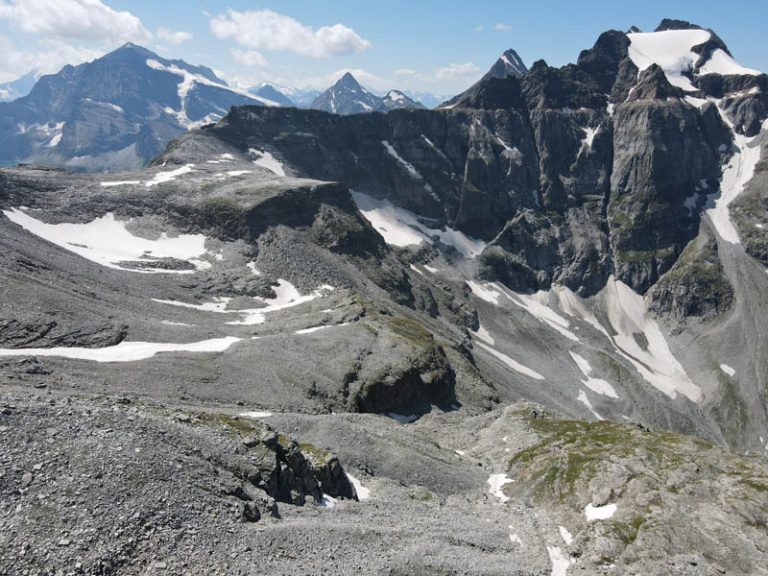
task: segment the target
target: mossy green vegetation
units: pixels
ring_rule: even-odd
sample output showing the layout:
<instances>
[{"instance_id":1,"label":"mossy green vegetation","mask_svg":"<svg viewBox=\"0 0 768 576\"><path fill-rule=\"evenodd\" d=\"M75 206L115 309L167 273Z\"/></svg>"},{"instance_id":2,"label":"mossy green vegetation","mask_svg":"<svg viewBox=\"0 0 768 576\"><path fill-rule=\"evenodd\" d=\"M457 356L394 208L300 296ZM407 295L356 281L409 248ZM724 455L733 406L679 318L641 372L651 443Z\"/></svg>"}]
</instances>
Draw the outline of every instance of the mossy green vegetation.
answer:
<instances>
[{"instance_id":1,"label":"mossy green vegetation","mask_svg":"<svg viewBox=\"0 0 768 576\"><path fill-rule=\"evenodd\" d=\"M257 421L219 413L203 413L196 416L196 420L202 425L223 427L230 432L237 435L248 435L263 429Z\"/></svg>"}]
</instances>

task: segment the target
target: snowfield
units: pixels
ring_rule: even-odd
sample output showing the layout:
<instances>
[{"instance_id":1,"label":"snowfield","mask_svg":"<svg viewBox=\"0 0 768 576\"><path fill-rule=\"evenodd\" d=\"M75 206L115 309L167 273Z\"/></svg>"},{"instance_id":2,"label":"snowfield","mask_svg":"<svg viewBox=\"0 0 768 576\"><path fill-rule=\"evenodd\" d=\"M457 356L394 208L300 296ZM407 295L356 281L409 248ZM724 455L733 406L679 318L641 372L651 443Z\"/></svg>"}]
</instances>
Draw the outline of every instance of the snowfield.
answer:
<instances>
[{"instance_id":1,"label":"snowfield","mask_svg":"<svg viewBox=\"0 0 768 576\"><path fill-rule=\"evenodd\" d=\"M171 258L192 262L198 269L206 263L194 261L207 254L205 246L207 238L203 234L181 235L170 239L164 232L156 241L135 236L127 230L125 221L118 221L111 212L86 224L48 224L36 219L19 209L2 211L6 217L34 235L98 264L111 268L138 273L165 273L188 274L195 270L137 269L120 266L124 262L140 262L150 265L154 259Z\"/></svg>"},{"instance_id":2,"label":"snowfield","mask_svg":"<svg viewBox=\"0 0 768 576\"><path fill-rule=\"evenodd\" d=\"M436 237L441 243L453 247L466 258L476 258L485 249L485 243L479 240L475 240L456 230L446 227L442 229L431 229L421 222L416 214L398 207L386 200L379 200L365 194L353 191L352 196L358 208L363 215L384 239L387 244L399 247L422 244L424 242L432 244Z\"/></svg>"}]
</instances>

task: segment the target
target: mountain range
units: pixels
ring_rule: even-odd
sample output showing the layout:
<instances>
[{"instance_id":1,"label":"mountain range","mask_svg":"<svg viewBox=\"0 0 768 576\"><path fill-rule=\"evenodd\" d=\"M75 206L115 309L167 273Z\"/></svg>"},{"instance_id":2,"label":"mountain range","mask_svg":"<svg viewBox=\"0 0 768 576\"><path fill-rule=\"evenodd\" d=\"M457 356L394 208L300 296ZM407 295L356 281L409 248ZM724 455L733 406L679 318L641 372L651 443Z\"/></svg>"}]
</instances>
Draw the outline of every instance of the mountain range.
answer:
<instances>
[{"instance_id":1,"label":"mountain range","mask_svg":"<svg viewBox=\"0 0 768 576\"><path fill-rule=\"evenodd\" d=\"M214 121L225 115L231 106L252 103L278 105L270 100L231 89L208 68L189 65L181 61L164 59L139 46L128 44L94 61L76 67L68 66L56 74L41 77L27 95L10 102L0 103L0 131L4 136L0 145L0 164L39 163L85 170L112 170L139 167L158 155L170 141L190 128Z\"/></svg>"},{"instance_id":2,"label":"mountain range","mask_svg":"<svg viewBox=\"0 0 768 576\"><path fill-rule=\"evenodd\" d=\"M360 85L351 73L345 73L333 86L315 98L310 107L314 110L319 110L344 115L374 112L387 112L391 110L408 108L415 109L424 108L424 106L410 98L400 91L392 90L382 97L378 97Z\"/></svg>"},{"instance_id":3,"label":"mountain range","mask_svg":"<svg viewBox=\"0 0 768 576\"><path fill-rule=\"evenodd\" d=\"M219 120L182 133L143 169L90 175L37 165L0 169L0 552L0 574L52 573L64 566L94 574L199 573L466 575L533 574L762 574L768 564L768 328L768 75L740 66L717 33L684 21L664 20L654 32L607 30L569 66L553 67L540 59L527 68L510 50L478 84L434 110L406 107L375 113L381 101L349 76L316 99L323 110L249 104L234 106Z\"/></svg>"}]
</instances>

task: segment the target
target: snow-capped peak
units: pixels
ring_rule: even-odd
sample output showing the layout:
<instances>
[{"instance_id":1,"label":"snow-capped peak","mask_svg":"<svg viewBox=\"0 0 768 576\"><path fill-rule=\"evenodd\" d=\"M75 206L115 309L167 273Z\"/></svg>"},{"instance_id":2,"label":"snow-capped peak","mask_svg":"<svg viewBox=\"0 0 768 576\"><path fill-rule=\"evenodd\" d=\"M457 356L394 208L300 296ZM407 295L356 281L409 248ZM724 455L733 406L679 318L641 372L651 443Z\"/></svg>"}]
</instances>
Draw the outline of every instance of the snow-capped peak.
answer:
<instances>
[{"instance_id":1,"label":"snow-capped peak","mask_svg":"<svg viewBox=\"0 0 768 576\"><path fill-rule=\"evenodd\" d=\"M630 41L629 57L641 72L654 64L661 67L670 83L689 92L697 90L691 81L690 75L720 74L725 75L757 75L761 72L740 66L722 47L712 45L713 50L705 51L696 49L718 39L708 30L692 27L684 29L666 29L649 33L635 32L627 34ZM707 58L702 62L703 57Z\"/></svg>"}]
</instances>

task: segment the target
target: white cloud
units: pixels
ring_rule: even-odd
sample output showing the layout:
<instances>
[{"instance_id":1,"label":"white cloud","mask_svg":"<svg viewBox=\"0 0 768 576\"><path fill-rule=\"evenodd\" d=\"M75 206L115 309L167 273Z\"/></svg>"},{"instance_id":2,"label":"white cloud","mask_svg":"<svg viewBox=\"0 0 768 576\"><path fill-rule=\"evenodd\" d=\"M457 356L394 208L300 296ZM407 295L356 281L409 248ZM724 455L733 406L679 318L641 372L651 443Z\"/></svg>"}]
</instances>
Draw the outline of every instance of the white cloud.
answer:
<instances>
[{"instance_id":1,"label":"white cloud","mask_svg":"<svg viewBox=\"0 0 768 576\"><path fill-rule=\"evenodd\" d=\"M120 41L146 42L151 38L151 34L136 16L126 11L116 11L97 0L0 0L0 18L8 21L20 31L49 38L61 38L94 41L106 40L111 42Z\"/></svg>"},{"instance_id":2,"label":"white cloud","mask_svg":"<svg viewBox=\"0 0 768 576\"><path fill-rule=\"evenodd\" d=\"M268 61L261 53L255 50L246 51L236 48L232 48L231 51L234 61L245 66L252 67L263 68L268 66Z\"/></svg>"},{"instance_id":3,"label":"white cloud","mask_svg":"<svg viewBox=\"0 0 768 576\"><path fill-rule=\"evenodd\" d=\"M103 55L103 51L72 46L60 40L51 39L43 40L37 50L20 49L8 38L0 36L0 82L8 82L18 78L31 70L35 70L43 74L48 74L57 72L67 64L76 65L95 59Z\"/></svg>"},{"instance_id":4,"label":"white cloud","mask_svg":"<svg viewBox=\"0 0 768 576\"><path fill-rule=\"evenodd\" d=\"M175 31L162 27L157 29L156 34L159 39L174 45L179 45L190 40L193 37L193 33L182 31Z\"/></svg>"},{"instance_id":5,"label":"white cloud","mask_svg":"<svg viewBox=\"0 0 768 576\"><path fill-rule=\"evenodd\" d=\"M210 22L211 31L220 39L231 39L244 47L256 50L277 51L289 51L300 55L318 58L356 53L366 50L371 46L369 41L361 37L353 30L341 24L313 29L290 17L267 10L241 12L230 10L225 14L216 16Z\"/></svg>"},{"instance_id":6,"label":"white cloud","mask_svg":"<svg viewBox=\"0 0 768 576\"><path fill-rule=\"evenodd\" d=\"M478 25L472 30L476 33L479 33L483 31L484 30L484 26L482 25Z\"/></svg>"},{"instance_id":7,"label":"white cloud","mask_svg":"<svg viewBox=\"0 0 768 576\"><path fill-rule=\"evenodd\" d=\"M499 31L507 31L512 30L512 26L509 25L504 23L499 22L495 24L494 29L494 30Z\"/></svg>"},{"instance_id":8,"label":"white cloud","mask_svg":"<svg viewBox=\"0 0 768 576\"><path fill-rule=\"evenodd\" d=\"M400 69L395 71L395 74L401 76L416 76L419 74L417 71L410 69Z\"/></svg>"},{"instance_id":9,"label":"white cloud","mask_svg":"<svg viewBox=\"0 0 768 576\"><path fill-rule=\"evenodd\" d=\"M475 64L471 62L466 62L468 63L458 64L452 63L444 67L439 68L434 71L434 77L441 80L451 80L474 75L480 71L480 68Z\"/></svg>"}]
</instances>

